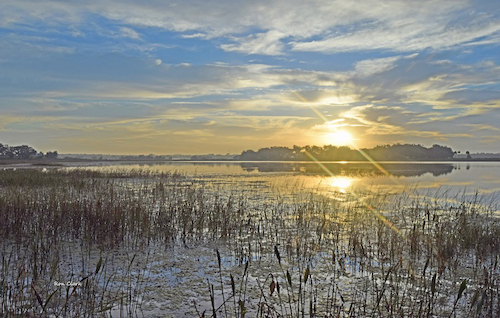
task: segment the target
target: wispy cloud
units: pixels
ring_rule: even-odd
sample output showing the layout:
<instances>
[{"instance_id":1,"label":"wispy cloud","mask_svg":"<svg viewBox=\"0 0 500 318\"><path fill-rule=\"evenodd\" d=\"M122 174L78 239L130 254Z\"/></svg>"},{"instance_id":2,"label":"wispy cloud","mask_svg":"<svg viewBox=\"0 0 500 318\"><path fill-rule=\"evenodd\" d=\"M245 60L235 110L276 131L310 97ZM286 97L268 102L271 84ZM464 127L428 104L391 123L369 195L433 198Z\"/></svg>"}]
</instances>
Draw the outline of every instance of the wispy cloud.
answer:
<instances>
[{"instance_id":1,"label":"wispy cloud","mask_svg":"<svg viewBox=\"0 0 500 318\"><path fill-rule=\"evenodd\" d=\"M141 38L139 34L134 30L132 28L126 27L122 27L120 28L121 36L123 37L127 37L132 39L136 39L137 40Z\"/></svg>"},{"instance_id":2,"label":"wispy cloud","mask_svg":"<svg viewBox=\"0 0 500 318\"><path fill-rule=\"evenodd\" d=\"M226 51L234 51L247 54L279 55L283 54L284 45L279 40L285 35L278 31L268 31L270 32L252 35L242 38L236 38L232 39L238 44L227 44L221 45L221 48Z\"/></svg>"},{"instance_id":3,"label":"wispy cloud","mask_svg":"<svg viewBox=\"0 0 500 318\"><path fill-rule=\"evenodd\" d=\"M206 34L202 33L195 33L191 34L184 34L180 36L183 38L189 39L198 38L208 38L208 36Z\"/></svg>"},{"instance_id":4,"label":"wispy cloud","mask_svg":"<svg viewBox=\"0 0 500 318\"><path fill-rule=\"evenodd\" d=\"M208 1L202 2L184 1L179 3L161 2L149 0L141 3L125 3L112 0L105 0L95 3L47 1L43 2L21 1L2 6L3 12L0 16L0 25L10 26L27 22L80 25L88 14L100 15L108 19L132 26L161 28L183 33L184 38L228 36L238 43L222 45L223 49L254 54L277 54L283 50L282 38L290 37L292 50L324 52L339 52L380 49L396 51L414 51L429 48L437 50L473 43L498 43L500 25L498 12L488 11L465 0L443 1L426 0L415 3L392 1L366 0L354 2L347 0L336 1L316 0L305 3L297 0L287 1ZM135 38L139 35L130 27L126 27L130 37ZM263 30L245 37L237 36L251 30Z\"/></svg>"},{"instance_id":5,"label":"wispy cloud","mask_svg":"<svg viewBox=\"0 0 500 318\"><path fill-rule=\"evenodd\" d=\"M88 151L112 150L118 152L127 142L148 152L168 153L154 142L169 136L169 145L180 152L188 150L187 143L204 150L209 148L241 150L245 148L295 143L312 144L316 133L343 128L356 135L369 137L359 141L363 145L394 142L434 143L443 140L452 145L461 145L468 140L473 147L483 142L500 147L500 142L492 137L500 121L500 60L496 53L500 42L500 10L495 1L427 0L415 2L383 0L314 0L200 1L188 0L175 3L153 0L130 2L112 0L74 2L21 0L0 4L0 127L4 143L27 138L41 145L51 146L40 136L49 136L71 150L71 142L90 145Z\"/></svg>"},{"instance_id":6,"label":"wispy cloud","mask_svg":"<svg viewBox=\"0 0 500 318\"><path fill-rule=\"evenodd\" d=\"M479 23L479 21L473 21L472 25L466 25L450 28L445 25L430 25L411 23L404 24L394 29L391 25L377 26L373 29L363 29L351 33L347 33L336 36L330 36L321 40L309 41L300 41L291 42L293 50L300 51L308 51L330 53L377 50L386 50L398 52L415 52L427 49L438 50L444 50L461 45L469 45L474 44L474 41L484 42L483 38L487 37L490 43L498 43L498 33L500 30L500 23Z\"/></svg>"}]
</instances>

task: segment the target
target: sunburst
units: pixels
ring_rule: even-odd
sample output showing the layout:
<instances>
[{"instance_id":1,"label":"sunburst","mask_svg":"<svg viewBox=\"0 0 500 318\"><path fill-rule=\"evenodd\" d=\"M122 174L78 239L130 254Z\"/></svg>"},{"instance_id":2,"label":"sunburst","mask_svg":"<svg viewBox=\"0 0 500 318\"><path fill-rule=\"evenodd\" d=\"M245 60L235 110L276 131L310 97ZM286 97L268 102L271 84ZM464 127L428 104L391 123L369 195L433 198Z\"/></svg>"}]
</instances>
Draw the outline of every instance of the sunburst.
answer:
<instances>
[{"instance_id":1,"label":"sunburst","mask_svg":"<svg viewBox=\"0 0 500 318\"><path fill-rule=\"evenodd\" d=\"M351 145L353 142L353 136L348 132L343 130L339 130L331 133L328 133L326 137L326 142L337 146L342 146Z\"/></svg>"}]
</instances>

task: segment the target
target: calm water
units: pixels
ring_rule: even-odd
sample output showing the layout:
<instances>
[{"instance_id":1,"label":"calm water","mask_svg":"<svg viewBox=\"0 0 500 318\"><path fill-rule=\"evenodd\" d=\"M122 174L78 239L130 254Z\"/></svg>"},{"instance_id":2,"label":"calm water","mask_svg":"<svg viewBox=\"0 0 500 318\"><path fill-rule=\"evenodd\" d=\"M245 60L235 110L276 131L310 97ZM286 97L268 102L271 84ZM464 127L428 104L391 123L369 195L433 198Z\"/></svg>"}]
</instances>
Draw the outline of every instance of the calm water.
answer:
<instances>
[{"instance_id":1,"label":"calm water","mask_svg":"<svg viewBox=\"0 0 500 318\"><path fill-rule=\"evenodd\" d=\"M222 183L235 182L243 182L271 184L278 188L285 186L293 185L307 191L313 189L326 193L330 192L357 193L369 191L398 192L405 188L411 188L423 195L427 194L434 196L438 193L451 197L458 195L473 196L478 192L489 201L494 201L500 197L500 162L387 162L380 162L378 166L364 162L325 162L321 163L299 162L178 162L165 163L156 163L133 164L121 163L104 163L90 168L98 170L146 169L155 172L175 171L189 175L199 179Z\"/></svg>"}]
</instances>

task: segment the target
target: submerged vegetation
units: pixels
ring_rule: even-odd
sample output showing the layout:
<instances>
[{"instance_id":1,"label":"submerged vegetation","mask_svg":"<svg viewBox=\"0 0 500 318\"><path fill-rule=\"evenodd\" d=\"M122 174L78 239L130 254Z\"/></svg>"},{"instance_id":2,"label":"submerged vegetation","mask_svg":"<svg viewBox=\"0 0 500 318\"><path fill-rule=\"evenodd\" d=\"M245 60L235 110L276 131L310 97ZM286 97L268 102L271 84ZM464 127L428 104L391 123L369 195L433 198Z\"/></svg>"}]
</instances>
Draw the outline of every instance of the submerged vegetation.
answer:
<instances>
[{"instance_id":1,"label":"submerged vegetation","mask_svg":"<svg viewBox=\"0 0 500 318\"><path fill-rule=\"evenodd\" d=\"M424 196L410 189L398 194L378 193L336 193L329 195L316 191L302 191L300 184L285 188L248 182L195 177L177 173L153 173L146 170L72 170L0 170L0 317L45 316L59 317L132 316L186 313L203 317L452 317L457 316L500 317L500 220L496 214L497 207L479 196ZM201 268L200 280L194 281L180 274L190 266L179 264L183 253ZM192 291L191 297L184 297L186 288ZM196 247L204 247L202 255L198 255ZM158 303L163 296L165 303Z\"/></svg>"}]
</instances>

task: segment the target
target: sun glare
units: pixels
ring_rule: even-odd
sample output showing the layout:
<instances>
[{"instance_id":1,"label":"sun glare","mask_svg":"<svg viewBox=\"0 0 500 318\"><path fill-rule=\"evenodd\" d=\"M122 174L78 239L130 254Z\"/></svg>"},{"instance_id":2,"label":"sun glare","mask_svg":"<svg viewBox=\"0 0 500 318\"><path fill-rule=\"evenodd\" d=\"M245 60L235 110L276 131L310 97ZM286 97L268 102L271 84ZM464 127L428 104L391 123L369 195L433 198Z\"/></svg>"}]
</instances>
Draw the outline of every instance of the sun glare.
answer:
<instances>
[{"instance_id":1,"label":"sun glare","mask_svg":"<svg viewBox=\"0 0 500 318\"><path fill-rule=\"evenodd\" d=\"M346 193L346 191L351 185L354 179L342 176L336 176L338 177L333 177L329 182L330 186L336 190L343 193Z\"/></svg>"},{"instance_id":2,"label":"sun glare","mask_svg":"<svg viewBox=\"0 0 500 318\"><path fill-rule=\"evenodd\" d=\"M331 144L338 146L344 146L349 145L353 142L353 138L351 134L349 132L345 131L335 131L337 132L329 133L326 137L326 143Z\"/></svg>"}]
</instances>

